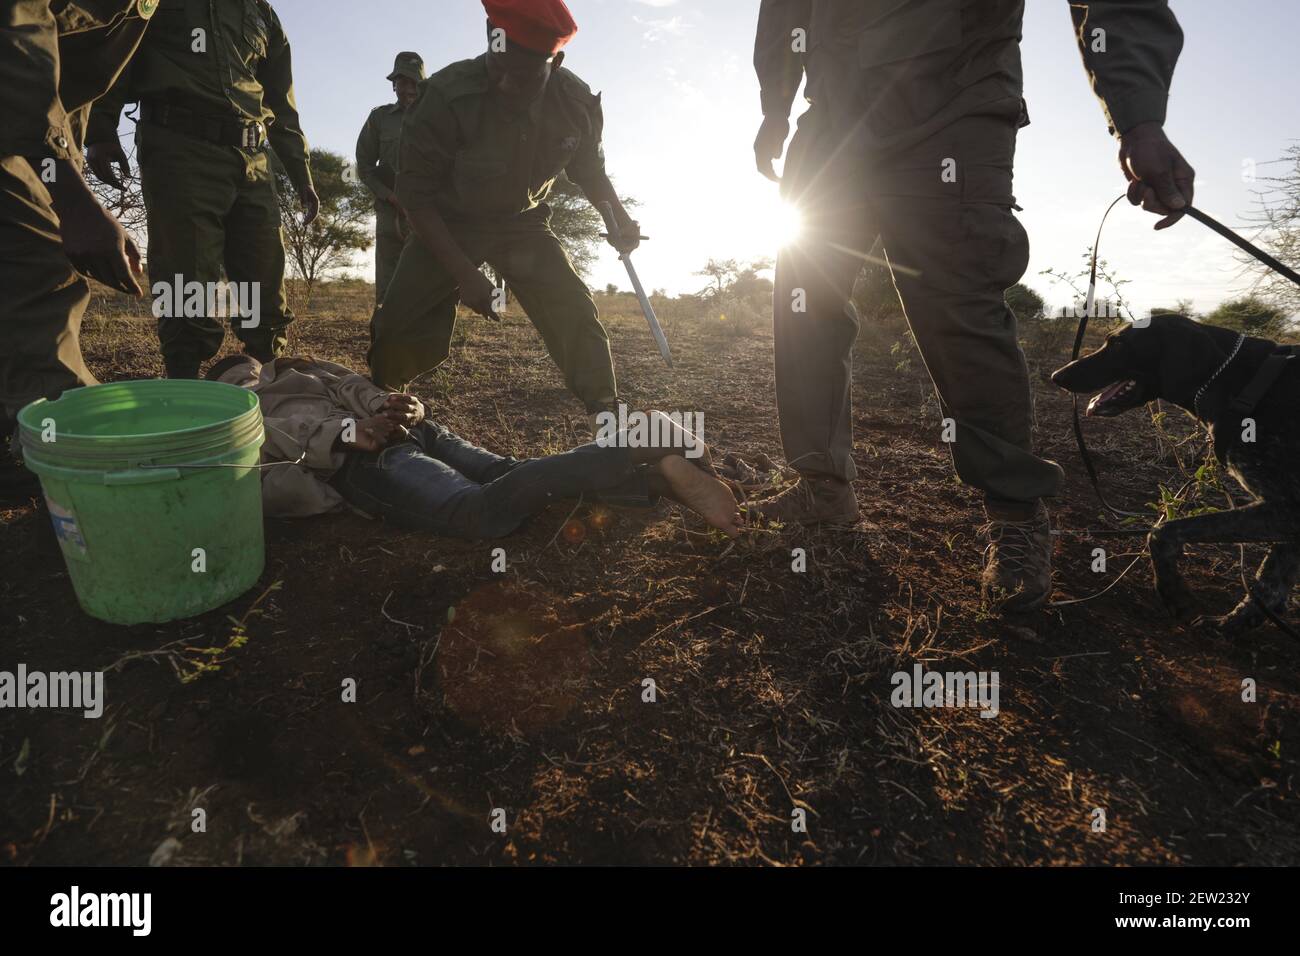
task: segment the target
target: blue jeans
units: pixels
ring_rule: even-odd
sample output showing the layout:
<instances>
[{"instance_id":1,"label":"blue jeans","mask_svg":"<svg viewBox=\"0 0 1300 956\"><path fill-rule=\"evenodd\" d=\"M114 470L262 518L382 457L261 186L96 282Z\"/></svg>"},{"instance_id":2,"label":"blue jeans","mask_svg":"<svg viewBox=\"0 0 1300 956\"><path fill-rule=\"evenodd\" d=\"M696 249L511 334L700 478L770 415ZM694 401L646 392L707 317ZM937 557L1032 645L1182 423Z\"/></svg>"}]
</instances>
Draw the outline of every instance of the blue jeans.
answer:
<instances>
[{"instance_id":1,"label":"blue jeans","mask_svg":"<svg viewBox=\"0 0 1300 956\"><path fill-rule=\"evenodd\" d=\"M330 482L350 504L368 515L381 516L401 528L467 539L498 538L510 534L554 500L589 495L608 503L650 507L657 499L651 494L646 467L632 463L628 449L589 444L561 454L525 460L503 457L470 444L442 426L425 421L410 431L410 438L379 453L353 453Z\"/></svg>"}]
</instances>

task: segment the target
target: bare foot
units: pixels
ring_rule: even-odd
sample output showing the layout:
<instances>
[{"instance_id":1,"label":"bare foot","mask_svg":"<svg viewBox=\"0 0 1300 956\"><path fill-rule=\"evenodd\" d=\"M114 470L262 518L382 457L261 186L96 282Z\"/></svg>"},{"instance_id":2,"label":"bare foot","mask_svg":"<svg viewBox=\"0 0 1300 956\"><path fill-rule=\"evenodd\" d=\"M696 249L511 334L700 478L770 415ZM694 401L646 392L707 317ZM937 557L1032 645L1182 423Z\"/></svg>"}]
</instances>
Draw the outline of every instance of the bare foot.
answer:
<instances>
[{"instance_id":1,"label":"bare foot","mask_svg":"<svg viewBox=\"0 0 1300 956\"><path fill-rule=\"evenodd\" d=\"M709 524L734 538L738 536L741 521L732 492L725 483L702 470L680 456L670 456L659 461L657 466L671 488L673 499L701 515Z\"/></svg>"}]
</instances>

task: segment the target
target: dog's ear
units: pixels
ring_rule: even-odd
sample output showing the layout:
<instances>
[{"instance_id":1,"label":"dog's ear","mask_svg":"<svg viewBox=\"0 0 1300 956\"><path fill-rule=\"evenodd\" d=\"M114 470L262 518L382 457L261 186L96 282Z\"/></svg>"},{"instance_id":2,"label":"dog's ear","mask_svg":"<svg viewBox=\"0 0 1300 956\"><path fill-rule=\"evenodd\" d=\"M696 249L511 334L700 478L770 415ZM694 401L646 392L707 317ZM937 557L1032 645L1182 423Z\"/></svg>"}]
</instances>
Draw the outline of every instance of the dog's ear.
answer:
<instances>
[{"instance_id":1,"label":"dog's ear","mask_svg":"<svg viewBox=\"0 0 1300 956\"><path fill-rule=\"evenodd\" d=\"M1190 409L1197 389L1226 357L1228 349L1218 335L1219 330L1182 315L1166 314L1152 317L1149 336L1133 339L1135 358L1147 373L1153 376L1151 383L1156 395Z\"/></svg>"}]
</instances>

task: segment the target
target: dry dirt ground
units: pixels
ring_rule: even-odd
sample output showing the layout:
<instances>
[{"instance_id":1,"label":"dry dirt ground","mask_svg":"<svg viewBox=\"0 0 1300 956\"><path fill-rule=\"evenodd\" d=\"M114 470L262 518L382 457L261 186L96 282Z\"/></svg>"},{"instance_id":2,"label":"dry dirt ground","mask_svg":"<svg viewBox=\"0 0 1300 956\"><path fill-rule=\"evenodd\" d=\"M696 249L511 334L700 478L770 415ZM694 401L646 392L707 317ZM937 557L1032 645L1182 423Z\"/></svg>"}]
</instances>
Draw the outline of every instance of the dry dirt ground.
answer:
<instances>
[{"instance_id":1,"label":"dry dirt ground","mask_svg":"<svg viewBox=\"0 0 1300 956\"><path fill-rule=\"evenodd\" d=\"M1300 647L1269 627L1236 644L1170 624L1152 594L1145 560L1104 597L1006 622L985 615L977 599L979 499L953 480L923 369L897 329L865 325L858 349L855 420L862 520L850 530L762 530L732 545L669 506L649 513L555 506L505 542L468 543L397 532L352 515L267 523L268 564L257 588L197 620L121 629L81 613L59 557L42 548L33 506L1 511L0 668L107 670L107 710L99 721L53 710L0 712L0 859L13 864L583 864L1288 864L1299 857ZM666 314L680 368L667 375L630 300L602 298L625 395L643 406L706 411L706 438L728 452L778 455L770 331ZM583 442L585 422L526 320L516 312L501 327L464 319L452 363L416 388L453 429L495 450L525 457ZM1141 413L1087 428L1112 495L1135 509L1181 483L1169 446ZM892 708L890 675L918 662L928 669L998 672L1001 713L989 720L970 710ZM368 289L326 293L295 325L293 349L363 368ZM1069 493L1053 509L1060 529L1104 528L1069 435L1067 400L1037 380L1038 443L1070 473ZM1107 586L1140 550L1141 538L1057 537L1058 601L1085 597ZM106 380L159 373L148 320L121 316L88 320L83 343L93 368ZM1191 549L1185 567L1207 610L1224 613L1240 593L1235 551ZM249 640L212 658L200 649L227 647L236 621ZM491 548L505 547L508 571L492 572ZM1091 571L1096 546L1110 551L1106 573ZM214 660L218 666L185 683L177 675ZM358 702L341 702L344 679L356 679ZM807 571L792 571L793 548L806 549ZM206 811L207 832L192 832L193 809ZM1242 701L1243 679L1257 683L1257 701ZM504 835L489 826L496 808L505 811ZM795 809L805 811L806 833L791 827Z\"/></svg>"}]
</instances>

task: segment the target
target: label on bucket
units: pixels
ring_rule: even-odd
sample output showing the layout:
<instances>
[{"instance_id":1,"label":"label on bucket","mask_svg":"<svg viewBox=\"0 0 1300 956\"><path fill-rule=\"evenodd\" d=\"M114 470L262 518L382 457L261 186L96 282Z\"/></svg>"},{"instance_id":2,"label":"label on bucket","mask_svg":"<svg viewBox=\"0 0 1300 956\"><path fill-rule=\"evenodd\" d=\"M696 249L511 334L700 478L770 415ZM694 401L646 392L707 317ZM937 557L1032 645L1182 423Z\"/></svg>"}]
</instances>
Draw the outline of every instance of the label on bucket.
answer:
<instances>
[{"instance_id":1,"label":"label on bucket","mask_svg":"<svg viewBox=\"0 0 1300 956\"><path fill-rule=\"evenodd\" d=\"M46 501L55 533L65 551L74 551L84 557L87 553L87 546L74 512L58 504L47 497Z\"/></svg>"}]
</instances>

